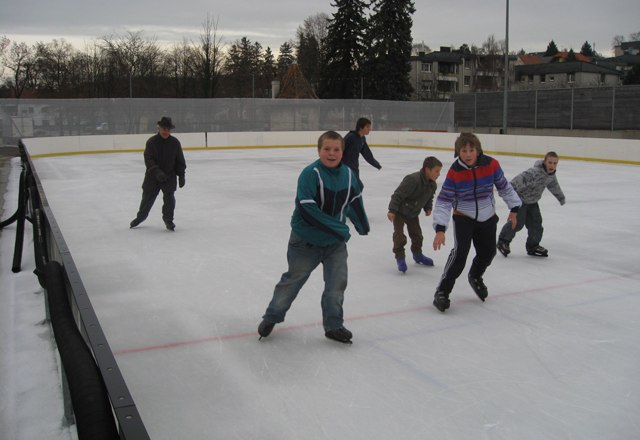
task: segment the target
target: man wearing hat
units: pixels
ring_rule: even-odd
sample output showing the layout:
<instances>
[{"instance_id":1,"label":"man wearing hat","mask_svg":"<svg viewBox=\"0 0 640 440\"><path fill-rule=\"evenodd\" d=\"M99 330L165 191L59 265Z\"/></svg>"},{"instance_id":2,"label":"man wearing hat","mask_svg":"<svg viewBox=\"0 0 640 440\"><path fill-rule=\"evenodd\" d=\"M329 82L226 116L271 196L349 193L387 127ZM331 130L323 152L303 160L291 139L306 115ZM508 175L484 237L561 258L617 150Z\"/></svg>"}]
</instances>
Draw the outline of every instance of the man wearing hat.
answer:
<instances>
[{"instance_id":1,"label":"man wearing hat","mask_svg":"<svg viewBox=\"0 0 640 440\"><path fill-rule=\"evenodd\" d=\"M171 231L175 229L174 219L176 179L181 189L185 184L185 176L186 164L181 145L178 139L171 135L171 130L175 128L170 117L163 116L157 123L158 133L147 140L144 155L146 170L142 186L143 192L139 210L135 219L131 221L130 228L136 227L146 219L160 191L163 191L163 198L162 217L167 229Z\"/></svg>"}]
</instances>

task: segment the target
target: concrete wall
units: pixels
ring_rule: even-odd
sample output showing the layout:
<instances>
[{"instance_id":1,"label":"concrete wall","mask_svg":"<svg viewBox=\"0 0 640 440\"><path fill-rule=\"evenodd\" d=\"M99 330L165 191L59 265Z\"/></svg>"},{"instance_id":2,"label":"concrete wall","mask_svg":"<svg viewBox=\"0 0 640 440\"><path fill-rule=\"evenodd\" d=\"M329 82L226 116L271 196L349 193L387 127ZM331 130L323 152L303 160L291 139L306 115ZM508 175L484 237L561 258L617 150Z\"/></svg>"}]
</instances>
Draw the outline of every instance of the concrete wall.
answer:
<instances>
[{"instance_id":1,"label":"concrete wall","mask_svg":"<svg viewBox=\"0 0 640 440\"><path fill-rule=\"evenodd\" d=\"M640 140L596 138L478 134L486 153L497 154L539 156L550 150L554 150L564 159L616 162L640 165ZM315 147L321 131L310 132L244 132L222 133L174 133L185 149L271 148L302 147ZM115 135L32 138L23 140L29 153L33 158L54 155L142 151L149 134L142 135ZM370 147L403 148L420 148L452 151L458 133L394 131L373 131L367 138Z\"/></svg>"}]
</instances>

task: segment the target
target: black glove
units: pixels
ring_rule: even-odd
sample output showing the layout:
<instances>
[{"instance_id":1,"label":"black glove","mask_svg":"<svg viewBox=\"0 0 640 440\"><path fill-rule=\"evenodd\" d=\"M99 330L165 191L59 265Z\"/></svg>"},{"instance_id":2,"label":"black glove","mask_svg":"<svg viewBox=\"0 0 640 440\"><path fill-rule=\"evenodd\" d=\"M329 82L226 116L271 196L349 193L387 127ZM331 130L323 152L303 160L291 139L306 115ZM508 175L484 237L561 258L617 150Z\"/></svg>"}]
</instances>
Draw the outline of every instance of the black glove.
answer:
<instances>
[{"instance_id":1,"label":"black glove","mask_svg":"<svg viewBox=\"0 0 640 440\"><path fill-rule=\"evenodd\" d=\"M155 176L156 180L160 183L164 183L167 179L167 177L165 173L162 170L158 169L155 172Z\"/></svg>"},{"instance_id":2,"label":"black glove","mask_svg":"<svg viewBox=\"0 0 640 440\"><path fill-rule=\"evenodd\" d=\"M179 187L182 188L185 186L185 176L183 175L181 176L179 176L178 179Z\"/></svg>"}]
</instances>

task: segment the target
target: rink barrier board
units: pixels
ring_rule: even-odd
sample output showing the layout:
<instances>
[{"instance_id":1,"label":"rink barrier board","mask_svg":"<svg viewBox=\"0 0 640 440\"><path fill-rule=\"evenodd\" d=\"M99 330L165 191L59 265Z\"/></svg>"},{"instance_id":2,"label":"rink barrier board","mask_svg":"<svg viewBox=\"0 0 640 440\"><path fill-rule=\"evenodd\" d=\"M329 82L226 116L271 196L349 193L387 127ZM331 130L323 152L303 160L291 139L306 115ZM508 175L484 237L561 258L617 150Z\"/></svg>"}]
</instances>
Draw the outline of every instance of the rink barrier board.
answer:
<instances>
[{"instance_id":1,"label":"rink barrier board","mask_svg":"<svg viewBox=\"0 0 640 440\"><path fill-rule=\"evenodd\" d=\"M488 154L530 157L543 157L547 151L555 151L562 159L623 164L640 165L640 140L597 138L580 138L564 137L479 134L484 149ZM318 138L323 131L307 132L198 133L173 133L181 142L183 149L196 151L217 150L287 148L315 148ZM150 134L131 135L72 136L68 137L32 138L23 140L28 147L32 158L85 154L99 154L141 152ZM453 152L453 145L459 133L425 132L374 132L367 136L368 144L374 148L428 149Z\"/></svg>"}]
</instances>

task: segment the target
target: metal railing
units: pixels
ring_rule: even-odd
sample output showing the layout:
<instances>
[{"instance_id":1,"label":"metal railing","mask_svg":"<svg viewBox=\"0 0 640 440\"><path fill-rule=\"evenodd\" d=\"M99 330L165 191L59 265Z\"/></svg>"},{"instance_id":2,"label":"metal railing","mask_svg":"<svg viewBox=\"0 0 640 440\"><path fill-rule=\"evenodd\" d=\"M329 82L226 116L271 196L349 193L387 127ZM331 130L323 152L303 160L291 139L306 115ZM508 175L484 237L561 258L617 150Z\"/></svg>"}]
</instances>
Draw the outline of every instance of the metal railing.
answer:
<instances>
[{"instance_id":1,"label":"metal railing","mask_svg":"<svg viewBox=\"0 0 640 440\"><path fill-rule=\"evenodd\" d=\"M74 261L50 208L35 168L23 143L19 142L22 171L20 176L18 208L15 214L0 223L2 228L13 222L17 223L12 271L17 274L21 269L25 225L28 220L33 226L34 253L36 266L35 273L46 294L47 319L51 326L62 365L62 376L65 416L69 424L76 423L79 440L147 440L149 437L90 301Z\"/></svg>"}]
</instances>

